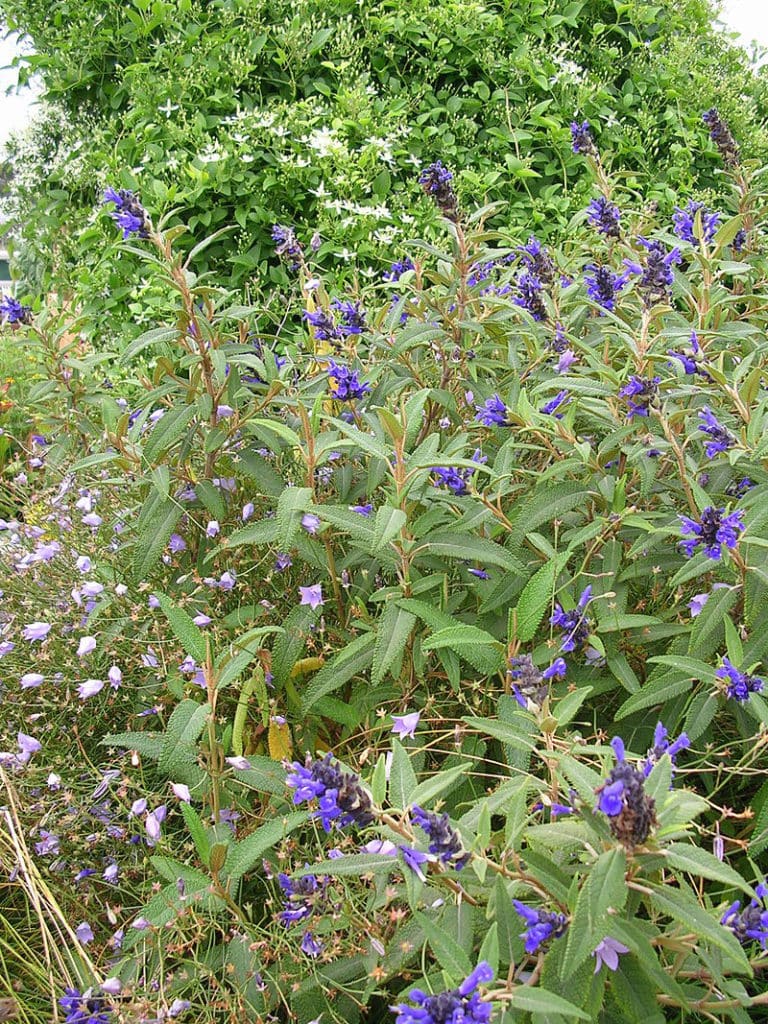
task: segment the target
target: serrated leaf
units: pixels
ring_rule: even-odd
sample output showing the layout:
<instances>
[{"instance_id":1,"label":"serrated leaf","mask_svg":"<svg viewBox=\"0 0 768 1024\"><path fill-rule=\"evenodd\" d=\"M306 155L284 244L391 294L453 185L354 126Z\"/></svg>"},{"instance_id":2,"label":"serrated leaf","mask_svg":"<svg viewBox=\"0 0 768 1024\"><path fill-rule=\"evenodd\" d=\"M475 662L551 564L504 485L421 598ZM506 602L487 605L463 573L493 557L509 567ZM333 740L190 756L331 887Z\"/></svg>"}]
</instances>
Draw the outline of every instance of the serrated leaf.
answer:
<instances>
[{"instance_id":1,"label":"serrated leaf","mask_svg":"<svg viewBox=\"0 0 768 1024\"><path fill-rule=\"evenodd\" d=\"M567 943L561 966L561 976L565 981L585 962L593 950L609 931L608 909L621 910L627 900L628 892L625 881L626 866L626 855L623 851L615 848L604 853L590 866L586 879L579 892L571 922L567 934Z\"/></svg>"},{"instance_id":2,"label":"serrated leaf","mask_svg":"<svg viewBox=\"0 0 768 1024\"><path fill-rule=\"evenodd\" d=\"M410 802L421 806L428 805L436 798L452 788L454 784L469 772L471 767L469 763L464 763L447 769L443 769L418 784L410 796Z\"/></svg>"},{"instance_id":3,"label":"serrated leaf","mask_svg":"<svg viewBox=\"0 0 768 1024\"><path fill-rule=\"evenodd\" d=\"M680 679L677 673L671 673L651 682L647 682L638 693L632 695L617 711L615 715L617 720L625 717L639 710L649 707L662 704L683 693L691 691L691 682L689 678Z\"/></svg>"},{"instance_id":4,"label":"serrated leaf","mask_svg":"<svg viewBox=\"0 0 768 1024\"><path fill-rule=\"evenodd\" d=\"M257 866L266 852L283 841L283 839L306 823L310 816L309 811L295 811L267 822L231 848L227 860L227 872L230 879L236 881Z\"/></svg>"},{"instance_id":5,"label":"serrated leaf","mask_svg":"<svg viewBox=\"0 0 768 1024\"><path fill-rule=\"evenodd\" d=\"M752 890L739 873L707 851L692 845L681 843L671 843L664 852L668 862L672 867L697 876L720 882L729 887L741 889L751 897Z\"/></svg>"},{"instance_id":6,"label":"serrated leaf","mask_svg":"<svg viewBox=\"0 0 768 1024\"><path fill-rule=\"evenodd\" d=\"M150 513L145 517L145 507L140 515L137 530L138 535L133 554L132 574L134 582L143 582L165 549L176 526L185 510L181 504L170 498L153 505Z\"/></svg>"},{"instance_id":7,"label":"serrated leaf","mask_svg":"<svg viewBox=\"0 0 768 1024\"><path fill-rule=\"evenodd\" d=\"M374 685L380 683L391 667L402 655L416 620L415 615L391 601L386 606L377 624L371 680Z\"/></svg>"},{"instance_id":8,"label":"serrated leaf","mask_svg":"<svg viewBox=\"0 0 768 1024\"><path fill-rule=\"evenodd\" d=\"M150 346L165 341L169 341L178 337L180 332L177 327L162 327L158 328L154 328L141 334L130 343L120 355L120 363L124 365L140 353Z\"/></svg>"},{"instance_id":9,"label":"serrated leaf","mask_svg":"<svg viewBox=\"0 0 768 1024\"><path fill-rule=\"evenodd\" d=\"M588 1021L592 1020L591 1016L562 997L538 987L530 987L519 985L513 989L507 1004L513 1009L529 1012L549 1015L556 1014Z\"/></svg>"},{"instance_id":10,"label":"serrated leaf","mask_svg":"<svg viewBox=\"0 0 768 1024\"><path fill-rule=\"evenodd\" d=\"M413 794L417 786L417 779L408 753L397 739L392 739L392 745L393 755L390 769L389 790L389 800L393 807L404 809L410 807L413 801Z\"/></svg>"},{"instance_id":11,"label":"serrated leaf","mask_svg":"<svg viewBox=\"0 0 768 1024\"><path fill-rule=\"evenodd\" d=\"M470 974L473 968L470 959L464 950L448 932L422 913L415 913L415 919L422 929L437 960L440 967L447 972L454 982L458 982Z\"/></svg>"},{"instance_id":12,"label":"serrated leaf","mask_svg":"<svg viewBox=\"0 0 768 1024\"><path fill-rule=\"evenodd\" d=\"M259 546L274 543L278 536L278 524L276 518L262 520L246 526L236 531L224 540L223 547L232 548L247 545Z\"/></svg>"},{"instance_id":13,"label":"serrated leaf","mask_svg":"<svg viewBox=\"0 0 768 1024\"><path fill-rule=\"evenodd\" d=\"M516 636L519 641L525 643L532 639L552 601L557 577L568 561L568 555L561 555L542 565L526 584L519 597L516 612Z\"/></svg>"},{"instance_id":14,"label":"serrated leaf","mask_svg":"<svg viewBox=\"0 0 768 1024\"><path fill-rule=\"evenodd\" d=\"M185 653L189 655L199 664L205 663L207 656L207 642L201 630L195 624L187 612L177 606L164 594L157 594L156 596L174 634L182 645Z\"/></svg>"},{"instance_id":15,"label":"serrated leaf","mask_svg":"<svg viewBox=\"0 0 768 1024\"><path fill-rule=\"evenodd\" d=\"M183 773L186 779L190 767L196 767L196 742L206 722L210 709L207 703L202 705L191 699L185 699L178 704L171 715L165 733L162 752L159 761L159 768L172 778Z\"/></svg>"},{"instance_id":16,"label":"serrated leaf","mask_svg":"<svg viewBox=\"0 0 768 1024\"><path fill-rule=\"evenodd\" d=\"M196 811L186 802L182 801L180 806L183 817L196 848L198 855L203 863L207 866L210 849L210 844L205 827Z\"/></svg>"},{"instance_id":17,"label":"serrated leaf","mask_svg":"<svg viewBox=\"0 0 768 1024\"><path fill-rule=\"evenodd\" d=\"M366 670L371 664L374 655L375 633L364 633L340 650L312 679L302 696L302 710L305 715L320 698L339 688L350 679Z\"/></svg>"},{"instance_id":18,"label":"serrated leaf","mask_svg":"<svg viewBox=\"0 0 768 1024\"><path fill-rule=\"evenodd\" d=\"M282 550L287 550L293 546L294 540L301 527L301 521L312 505L312 490L307 487L288 487L283 491L278 500L276 515L278 527L278 541Z\"/></svg>"},{"instance_id":19,"label":"serrated leaf","mask_svg":"<svg viewBox=\"0 0 768 1024\"><path fill-rule=\"evenodd\" d=\"M294 607L283 622L283 631L276 639L273 647L272 670L276 683L281 687L289 677L292 669L304 649L307 634L310 625L317 616L317 612L308 606L299 604Z\"/></svg>"},{"instance_id":20,"label":"serrated leaf","mask_svg":"<svg viewBox=\"0 0 768 1024\"><path fill-rule=\"evenodd\" d=\"M394 855L372 854L350 854L338 858L325 860L311 864L296 872L297 875L303 875L308 873L338 877L353 876L358 877L363 874L385 870L389 872L400 869L399 863Z\"/></svg>"},{"instance_id":21,"label":"serrated leaf","mask_svg":"<svg viewBox=\"0 0 768 1024\"><path fill-rule=\"evenodd\" d=\"M650 900L655 909L671 918L674 924L688 929L705 941L721 949L735 959L745 973L752 974L743 949L731 930L724 927L699 904L688 887L677 889L667 885L662 890L649 881L646 883L654 889Z\"/></svg>"},{"instance_id":22,"label":"serrated leaf","mask_svg":"<svg viewBox=\"0 0 768 1024\"><path fill-rule=\"evenodd\" d=\"M185 432L195 415L196 410L194 405L189 405L174 409L168 412L156 423L143 448L143 456L150 463L167 454L170 449Z\"/></svg>"},{"instance_id":23,"label":"serrated leaf","mask_svg":"<svg viewBox=\"0 0 768 1024\"><path fill-rule=\"evenodd\" d=\"M495 542L469 534L434 533L429 535L429 540L420 544L416 552L425 552L449 558L455 558L480 562L482 566L489 565L498 565L505 569L525 573L524 566L515 556Z\"/></svg>"},{"instance_id":24,"label":"serrated leaf","mask_svg":"<svg viewBox=\"0 0 768 1024\"><path fill-rule=\"evenodd\" d=\"M437 650L447 647L463 658L485 675L501 670L504 662L503 646L490 634L476 626L461 624L457 624L448 628L439 630L421 642L422 650Z\"/></svg>"},{"instance_id":25,"label":"serrated leaf","mask_svg":"<svg viewBox=\"0 0 768 1024\"><path fill-rule=\"evenodd\" d=\"M401 510L384 504L377 510L374 525L374 536L370 553L375 554L391 542L399 533L407 521L407 515Z\"/></svg>"},{"instance_id":26,"label":"serrated leaf","mask_svg":"<svg viewBox=\"0 0 768 1024\"><path fill-rule=\"evenodd\" d=\"M124 732L116 734L109 734L98 742L103 746L114 746L130 750L136 750L140 755L157 761L161 756L165 734L160 733L138 732Z\"/></svg>"}]
</instances>

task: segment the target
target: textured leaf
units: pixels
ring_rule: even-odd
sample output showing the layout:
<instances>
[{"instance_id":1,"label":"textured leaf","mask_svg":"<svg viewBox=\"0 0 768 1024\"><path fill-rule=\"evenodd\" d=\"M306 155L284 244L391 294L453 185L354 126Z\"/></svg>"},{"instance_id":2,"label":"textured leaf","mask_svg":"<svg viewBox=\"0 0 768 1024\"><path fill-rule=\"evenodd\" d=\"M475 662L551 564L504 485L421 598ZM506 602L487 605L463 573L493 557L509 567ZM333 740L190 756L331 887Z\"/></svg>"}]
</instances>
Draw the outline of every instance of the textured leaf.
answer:
<instances>
[{"instance_id":1,"label":"textured leaf","mask_svg":"<svg viewBox=\"0 0 768 1024\"><path fill-rule=\"evenodd\" d=\"M143 582L151 569L158 560L168 544L170 537L185 509L181 504L171 499L167 499L153 504L150 511L145 515L148 505L142 510L137 527L137 539L133 555L133 582Z\"/></svg>"},{"instance_id":2,"label":"textured leaf","mask_svg":"<svg viewBox=\"0 0 768 1024\"><path fill-rule=\"evenodd\" d=\"M501 644L490 634L476 626L461 624L457 624L445 629L439 630L422 641L422 650L437 650L446 646L470 663L479 671L485 674L490 674L501 669L504 662L504 656Z\"/></svg>"},{"instance_id":3,"label":"textured leaf","mask_svg":"<svg viewBox=\"0 0 768 1024\"><path fill-rule=\"evenodd\" d=\"M278 539L281 549L285 551L292 547L297 534L301 528L301 521L304 514L308 512L312 505L312 493L309 487L288 487L282 493L278 501L276 516L278 527Z\"/></svg>"},{"instance_id":4,"label":"textured leaf","mask_svg":"<svg viewBox=\"0 0 768 1024\"><path fill-rule=\"evenodd\" d=\"M505 569L518 571L522 574L525 570L521 562L502 546L490 540L469 534L437 533L430 535L428 540L420 545L418 550L445 557L481 562L481 567L488 565L498 565Z\"/></svg>"},{"instance_id":5,"label":"textured leaf","mask_svg":"<svg viewBox=\"0 0 768 1024\"><path fill-rule=\"evenodd\" d=\"M413 801L413 794L417 786L417 779L408 753L397 739L392 739L393 757L390 769L389 790L389 800L393 807L404 809L410 807Z\"/></svg>"},{"instance_id":6,"label":"textured leaf","mask_svg":"<svg viewBox=\"0 0 768 1024\"><path fill-rule=\"evenodd\" d=\"M407 516L402 510L386 505L379 507L376 513L374 528L374 536L371 548L371 553L375 554L391 542L399 533L407 521Z\"/></svg>"},{"instance_id":7,"label":"textured leaf","mask_svg":"<svg viewBox=\"0 0 768 1024\"><path fill-rule=\"evenodd\" d=\"M386 606L377 624L371 681L375 685L381 681L392 666L402 656L416 620L415 615L391 601Z\"/></svg>"},{"instance_id":8,"label":"textured leaf","mask_svg":"<svg viewBox=\"0 0 768 1024\"><path fill-rule=\"evenodd\" d=\"M567 562L567 555L562 555L545 563L528 581L519 597L516 612L516 636L519 641L525 643L533 638L541 621L552 602L557 578Z\"/></svg>"},{"instance_id":9,"label":"textured leaf","mask_svg":"<svg viewBox=\"0 0 768 1024\"><path fill-rule=\"evenodd\" d=\"M186 654L190 655L199 664L205 663L207 655L207 642L201 630L195 624L187 612L177 606L164 594L156 594L157 598L163 611L167 618L174 634L180 642Z\"/></svg>"},{"instance_id":10,"label":"textured leaf","mask_svg":"<svg viewBox=\"0 0 768 1024\"><path fill-rule=\"evenodd\" d=\"M667 885L663 889L653 886L653 893L650 900L655 909L671 918L675 929L681 926L691 931L705 941L721 949L735 959L745 973L751 973L744 951L732 932L720 924L719 920L702 908L688 887L677 889Z\"/></svg>"},{"instance_id":11,"label":"textured leaf","mask_svg":"<svg viewBox=\"0 0 768 1024\"><path fill-rule=\"evenodd\" d=\"M456 984L471 973L473 966L465 951L445 929L422 913L415 913L415 918L421 927L437 960L440 967L448 973Z\"/></svg>"},{"instance_id":12,"label":"textured leaf","mask_svg":"<svg viewBox=\"0 0 768 1024\"><path fill-rule=\"evenodd\" d=\"M227 860L227 872L230 879L236 881L260 864L261 860L266 852L280 843L289 835L308 821L311 812L305 811L295 811L268 821L231 848Z\"/></svg>"},{"instance_id":13,"label":"textured leaf","mask_svg":"<svg viewBox=\"0 0 768 1024\"><path fill-rule=\"evenodd\" d=\"M720 882L729 887L741 889L751 897L752 890L739 873L707 851L693 845L681 843L673 843L666 847L664 852L668 862L673 868L701 877Z\"/></svg>"},{"instance_id":14,"label":"textured leaf","mask_svg":"<svg viewBox=\"0 0 768 1024\"><path fill-rule=\"evenodd\" d=\"M585 881L580 890L567 934L567 943L561 966L561 976L564 980L571 976L587 959L591 952L609 931L608 909L621 910L627 900L628 892L625 882L626 858L624 851L615 848L602 854L590 867Z\"/></svg>"},{"instance_id":15,"label":"textured leaf","mask_svg":"<svg viewBox=\"0 0 768 1024\"><path fill-rule=\"evenodd\" d=\"M513 991L507 1004L513 1009L535 1013L551 1015L556 1014L568 1017L589 1021L593 1019L585 1012L572 1004L562 997L538 987L530 987L519 984Z\"/></svg>"},{"instance_id":16,"label":"textured leaf","mask_svg":"<svg viewBox=\"0 0 768 1024\"><path fill-rule=\"evenodd\" d=\"M374 655L375 633L365 633L358 637L336 654L317 674L311 681L302 696L302 710L306 714L320 698L336 690L353 677L363 672L370 666Z\"/></svg>"}]
</instances>

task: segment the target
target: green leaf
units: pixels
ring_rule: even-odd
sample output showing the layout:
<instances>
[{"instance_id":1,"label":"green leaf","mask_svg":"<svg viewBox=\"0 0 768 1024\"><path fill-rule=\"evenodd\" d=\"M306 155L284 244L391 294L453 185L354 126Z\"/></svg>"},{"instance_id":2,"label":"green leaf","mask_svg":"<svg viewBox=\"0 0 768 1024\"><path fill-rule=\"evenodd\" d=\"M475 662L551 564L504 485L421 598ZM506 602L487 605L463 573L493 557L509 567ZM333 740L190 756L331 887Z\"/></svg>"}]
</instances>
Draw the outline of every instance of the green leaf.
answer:
<instances>
[{"instance_id":1,"label":"green leaf","mask_svg":"<svg viewBox=\"0 0 768 1024\"><path fill-rule=\"evenodd\" d=\"M158 767L174 781L185 781L189 776L189 767L197 768L196 761L197 752L196 743L209 715L210 709L208 703L202 704L190 699L185 699L178 704L171 715L166 730ZM182 775L186 778L175 778Z\"/></svg>"},{"instance_id":2,"label":"green leaf","mask_svg":"<svg viewBox=\"0 0 768 1024\"><path fill-rule=\"evenodd\" d=\"M669 863L674 868L701 877L720 882L731 888L741 889L751 897L753 892L738 872L720 861L712 854L696 846L682 843L672 843L663 851Z\"/></svg>"},{"instance_id":3,"label":"green leaf","mask_svg":"<svg viewBox=\"0 0 768 1024\"><path fill-rule=\"evenodd\" d=\"M130 343L121 354L119 362L124 365L145 349L162 341L169 341L178 338L180 333L177 327L161 327L159 328L154 328L141 334Z\"/></svg>"},{"instance_id":4,"label":"green leaf","mask_svg":"<svg viewBox=\"0 0 768 1024\"><path fill-rule=\"evenodd\" d=\"M205 827L196 811L186 802L182 801L180 806L183 817L196 848L198 855L203 863L207 866L210 849L210 844Z\"/></svg>"},{"instance_id":5,"label":"green leaf","mask_svg":"<svg viewBox=\"0 0 768 1024\"><path fill-rule=\"evenodd\" d=\"M515 1010L551 1015L556 1014L588 1021L593 1019L590 1015L575 1006L562 997L538 987L531 987L519 985L513 989L510 999L504 1004Z\"/></svg>"},{"instance_id":6,"label":"green leaf","mask_svg":"<svg viewBox=\"0 0 768 1024\"><path fill-rule=\"evenodd\" d=\"M162 753L164 734L160 733L138 732L124 732L116 734L108 734L98 743L103 746L114 746L130 750L135 750L142 756L158 761Z\"/></svg>"},{"instance_id":7,"label":"green leaf","mask_svg":"<svg viewBox=\"0 0 768 1024\"><path fill-rule=\"evenodd\" d=\"M182 504L170 499L153 501L151 498L140 513L137 529L138 536L133 554L132 576L135 583L143 582L167 546L169 539L184 511Z\"/></svg>"},{"instance_id":8,"label":"green leaf","mask_svg":"<svg viewBox=\"0 0 768 1024\"><path fill-rule=\"evenodd\" d=\"M403 510L386 505L382 505L377 511L375 519L374 536L370 553L375 554L391 542L399 533L407 521L407 516Z\"/></svg>"},{"instance_id":9,"label":"green leaf","mask_svg":"<svg viewBox=\"0 0 768 1024\"><path fill-rule=\"evenodd\" d=\"M371 681L374 686L380 683L388 671L403 654L416 620L415 615L399 606L390 600L385 606L384 610L377 624Z\"/></svg>"},{"instance_id":10,"label":"green leaf","mask_svg":"<svg viewBox=\"0 0 768 1024\"><path fill-rule=\"evenodd\" d=\"M649 707L663 704L675 697L691 690L691 683L689 678L680 679L675 672L663 676L656 680L647 682L639 692L633 695L623 703L616 713L616 719L621 719L639 710Z\"/></svg>"},{"instance_id":11,"label":"green leaf","mask_svg":"<svg viewBox=\"0 0 768 1024\"><path fill-rule=\"evenodd\" d=\"M466 977L471 973L473 966L468 956L464 950L445 928L441 927L423 913L417 913L413 916L422 929L434 953L440 967L447 972L454 982L458 982Z\"/></svg>"},{"instance_id":12,"label":"green leaf","mask_svg":"<svg viewBox=\"0 0 768 1024\"><path fill-rule=\"evenodd\" d=\"M458 654L484 674L490 674L501 669L504 662L503 646L490 634L476 626L462 624L458 624L445 629L441 629L422 641L422 650L436 650L446 647Z\"/></svg>"},{"instance_id":13,"label":"green leaf","mask_svg":"<svg viewBox=\"0 0 768 1024\"><path fill-rule=\"evenodd\" d=\"M156 423L143 448L143 456L150 463L167 454L169 450L178 439L184 434L195 415L197 409L192 404L170 410Z\"/></svg>"},{"instance_id":14,"label":"green leaf","mask_svg":"<svg viewBox=\"0 0 768 1024\"><path fill-rule=\"evenodd\" d=\"M553 599L556 580L568 560L568 555L561 555L544 564L531 578L526 584L518 600L516 612L517 639L524 643L532 639L536 632L543 617L550 606Z\"/></svg>"},{"instance_id":15,"label":"green leaf","mask_svg":"<svg viewBox=\"0 0 768 1024\"><path fill-rule=\"evenodd\" d=\"M268 821L231 848L227 860L227 872L230 879L236 881L257 866L266 852L279 844L289 835L308 821L311 812L305 811L295 811Z\"/></svg>"},{"instance_id":16,"label":"green leaf","mask_svg":"<svg viewBox=\"0 0 768 1024\"><path fill-rule=\"evenodd\" d=\"M667 885L662 889L650 882L646 882L654 890L649 900L656 910L671 918L675 926L680 926L691 931L706 942L719 948L731 956L745 973L752 974L743 949L731 930L724 927L701 906L687 885L678 889Z\"/></svg>"},{"instance_id":17,"label":"green leaf","mask_svg":"<svg viewBox=\"0 0 768 1024\"><path fill-rule=\"evenodd\" d=\"M232 548L247 545L263 546L273 543L277 540L279 529L277 520L273 518L260 521L246 526L236 531L224 540L223 547Z\"/></svg>"},{"instance_id":18,"label":"green leaf","mask_svg":"<svg viewBox=\"0 0 768 1024\"><path fill-rule=\"evenodd\" d=\"M199 664L203 664L207 657L207 642L202 632L195 624L187 612L177 606L164 594L157 594L156 596L174 634L182 645L185 653L189 655Z\"/></svg>"},{"instance_id":19,"label":"green leaf","mask_svg":"<svg viewBox=\"0 0 768 1024\"><path fill-rule=\"evenodd\" d=\"M557 721L559 726L567 724L575 717L581 706L593 690L592 686L586 686L573 691L567 694L556 703L553 714Z\"/></svg>"},{"instance_id":20,"label":"green leaf","mask_svg":"<svg viewBox=\"0 0 768 1024\"><path fill-rule=\"evenodd\" d=\"M455 783L470 772L471 767L470 763L463 763L446 769L442 769L417 785L409 797L410 803L422 806L428 805L436 798L447 791L453 788Z\"/></svg>"},{"instance_id":21,"label":"green leaf","mask_svg":"<svg viewBox=\"0 0 768 1024\"><path fill-rule=\"evenodd\" d=\"M405 809L411 806L413 802L413 794L417 786L417 779L408 753L397 739L392 739L393 757L390 769L389 790L389 802L396 808Z\"/></svg>"},{"instance_id":22,"label":"green leaf","mask_svg":"<svg viewBox=\"0 0 768 1024\"><path fill-rule=\"evenodd\" d=\"M565 981L587 960L592 951L610 930L608 910L621 910L626 902L628 893L625 881L626 855L623 851L615 848L603 853L589 868L586 879L579 892L571 922L567 934L567 943L561 966L561 976Z\"/></svg>"},{"instance_id":23,"label":"green leaf","mask_svg":"<svg viewBox=\"0 0 768 1024\"><path fill-rule=\"evenodd\" d=\"M317 612L306 605L296 605L287 616L283 623L283 631L276 639L274 644L272 662L272 671L277 685L282 686L288 678L293 667L304 648L309 627L317 616Z\"/></svg>"},{"instance_id":24,"label":"green leaf","mask_svg":"<svg viewBox=\"0 0 768 1024\"><path fill-rule=\"evenodd\" d=\"M292 547L295 538L301 527L301 520L303 516L312 506L312 490L307 487L288 487L282 493L278 501L276 516L278 527L278 539L281 549L285 551Z\"/></svg>"},{"instance_id":25,"label":"green leaf","mask_svg":"<svg viewBox=\"0 0 768 1024\"><path fill-rule=\"evenodd\" d=\"M350 679L366 670L373 660L375 643L375 633L366 633L361 635L339 651L311 680L302 696L302 710L304 714L308 713L320 698L338 689Z\"/></svg>"},{"instance_id":26,"label":"green leaf","mask_svg":"<svg viewBox=\"0 0 768 1024\"><path fill-rule=\"evenodd\" d=\"M395 856L376 854L350 854L339 858L326 860L306 865L303 869L296 871L296 875L314 874L338 877L352 876L357 877L364 874L385 870L389 872L401 869L398 861Z\"/></svg>"},{"instance_id":27,"label":"green leaf","mask_svg":"<svg viewBox=\"0 0 768 1024\"><path fill-rule=\"evenodd\" d=\"M414 552L425 552L450 558L478 561L483 565L498 565L505 569L525 573L524 567L517 557L493 541L470 534L432 533L426 542L420 544Z\"/></svg>"}]
</instances>

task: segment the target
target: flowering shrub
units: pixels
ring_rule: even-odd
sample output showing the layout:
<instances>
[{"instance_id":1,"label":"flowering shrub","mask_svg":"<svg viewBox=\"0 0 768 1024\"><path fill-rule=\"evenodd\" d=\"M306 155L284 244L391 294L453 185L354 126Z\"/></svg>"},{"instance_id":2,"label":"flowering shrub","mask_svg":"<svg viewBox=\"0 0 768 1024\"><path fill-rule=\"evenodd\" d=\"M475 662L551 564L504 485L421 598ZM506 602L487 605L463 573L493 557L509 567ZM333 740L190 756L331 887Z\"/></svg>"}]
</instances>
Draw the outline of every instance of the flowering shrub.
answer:
<instances>
[{"instance_id":1,"label":"flowering shrub","mask_svg":"<svg viewBox=\"0 0 768 1024\"><path fill-rule=\"evenodd\" d=\"M45 367L46 383L27 396L28 434L15 438L14 494L25 497L17 517L4 520L3 722L0 761L6 803L0 840L13 894L33 907L67 1021L256 1020L421 1022L582 1020L745 1019L765 1004L766 884L757 859L768 846L767 709L760 672L768 654L764 440L766 415L762 175L743 163L723 121L707 118L731 185L731 205L712 213L679 204L691 221L660 224L607 174L589 123L574 122L573 143L613 228L586 213L559 251L528 233L513 239L486 230L490 209L468 210L443 163L424 167L419 180L442 217L443 243L414 240L375 286L343 289L318 271L309 238L282 223L273 238L297 299L281 308L243 307L194 270L207 239L180 256L172 229L133 192L107 191L113 227L177 304L172 322L152 327L120 354L126 394L102 384L104 354L77 347L53 310L8 324L6 340ZM21 998L34 1005L40 980L20 966ZM24 904L14 903L13 928L23 928Z\"/></svg>"}]
</instances>

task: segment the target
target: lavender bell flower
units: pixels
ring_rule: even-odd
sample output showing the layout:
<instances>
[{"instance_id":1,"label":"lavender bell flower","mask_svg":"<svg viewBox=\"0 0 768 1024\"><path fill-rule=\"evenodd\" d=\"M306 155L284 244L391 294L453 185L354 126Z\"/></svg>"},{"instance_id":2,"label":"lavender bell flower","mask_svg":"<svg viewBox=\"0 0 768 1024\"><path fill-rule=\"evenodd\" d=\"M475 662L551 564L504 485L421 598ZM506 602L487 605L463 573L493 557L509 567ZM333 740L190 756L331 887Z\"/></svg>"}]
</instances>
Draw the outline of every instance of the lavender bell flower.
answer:
<instances>
[{"instance_id":1,"label":"lavender bell flower","mask_svg":"<svg viewBox=\"0 0 768 1024\"><path fill-rule=\"evenodd\" d=\"M313 610L324 604L321 583L307 587L299 587L299 591L301 596L300 605L307 605Z\"/></svg>"},{"instance_id":2,"label":"lavender bell flower","mask_svg":"<svg viewBox=\"0 0 768 1024\"><path fill-rule=\"evenodd\" d=\"M607 936L606 936L591 953L595 956L596 962L594 973L597 974L604 964L610 970L615 972L618 968L619 960L619 955L628 953L629 949L619 941Z\"/></svg>"},{"instance_id":3,"label":"lavender bell flower","mask_svg":"<svg viewBox=\"0 0 768 1024\"><path fill-rule=\"evenodd\" d=\"M403 739L407 737L413 738L420 719L420 713L419 711L399 716L392 715L393 725L391 732Z\"/></svg>"}]
</instances>

